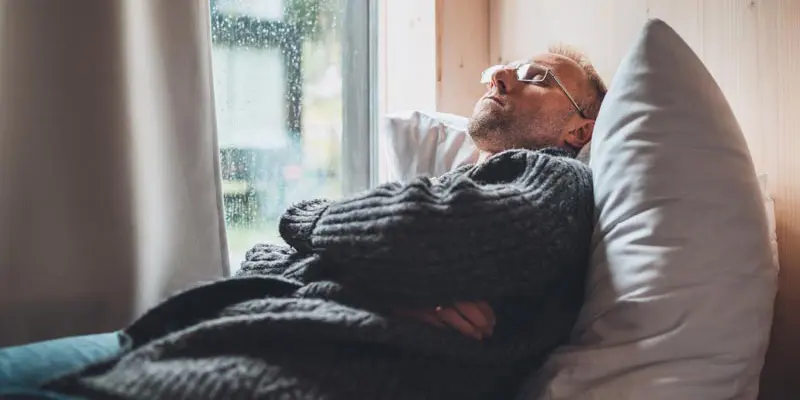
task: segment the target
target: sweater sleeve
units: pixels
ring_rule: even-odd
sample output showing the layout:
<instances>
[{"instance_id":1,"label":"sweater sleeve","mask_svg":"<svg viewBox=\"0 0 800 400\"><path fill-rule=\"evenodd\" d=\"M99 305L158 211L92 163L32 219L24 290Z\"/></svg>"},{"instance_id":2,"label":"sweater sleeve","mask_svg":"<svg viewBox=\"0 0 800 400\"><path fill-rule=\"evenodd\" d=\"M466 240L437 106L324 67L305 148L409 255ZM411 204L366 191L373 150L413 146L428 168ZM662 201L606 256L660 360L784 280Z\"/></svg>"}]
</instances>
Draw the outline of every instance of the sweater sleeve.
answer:
<instances>
[{"instance_id":1,"label":"sweater sleeve","mask_svg":"<svg viewBox=\"0 0 800 400\"><path fill-rule=\"evenodd\" d=\"M482 164L442 177L436 184L427 178L419 178L407 183L388 183L348 199L336 202L306 202L287 212L281 222L281 234L293 247L318 254L325 262L319 264L323 270L313 272L328 279L354 285L385 300L400 304L417 305L442 304L453 301L490 300L504 296L523 295L542 285L552 284L565 265L577 264L576 258L585 256L592 227L592 209L591 176L588 168L571 159L546 153L517 150L500 154Z\"/></svg>"},{"instance_id":2,"label":"sweater sleeve","mask_svg":"<svg viewBox=\"0 0 800 400\"><path fill-rule=\"evenodd\" d=\"M258 244L246 252L245 259L241 264L239 269L235 272L235 277L258 276L277 276L292 280L300 284L304 283L303 279L305 268L314 261L312 254L298 252L293 248L288 246L264 243Z\"/></svg>"}]
</instances>

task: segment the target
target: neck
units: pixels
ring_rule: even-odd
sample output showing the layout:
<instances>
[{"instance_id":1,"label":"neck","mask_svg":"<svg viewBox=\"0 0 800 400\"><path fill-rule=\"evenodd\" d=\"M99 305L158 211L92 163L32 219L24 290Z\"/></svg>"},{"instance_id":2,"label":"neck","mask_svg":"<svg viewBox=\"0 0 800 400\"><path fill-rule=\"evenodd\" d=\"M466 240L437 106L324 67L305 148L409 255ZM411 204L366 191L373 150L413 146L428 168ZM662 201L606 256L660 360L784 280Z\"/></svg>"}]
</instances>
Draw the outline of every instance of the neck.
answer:
<instances>
[{"instance_id":1,"label":"neck","mask_svg":"<svg viewBox=\"0 0 800 400\"><path fill-rule=\"evenodd\" d=\"M563 146L557 146L547 147L543 149L539 149L537 150L552 149L555 151L563 151L564 155L571 158L576 158L579 151L571 146L567 145ZM494 155L499 153L493 153L485 151L480 151L478 158L476 163L479 164L485 162L489 158Z\"/></svg>"}]
</instances>

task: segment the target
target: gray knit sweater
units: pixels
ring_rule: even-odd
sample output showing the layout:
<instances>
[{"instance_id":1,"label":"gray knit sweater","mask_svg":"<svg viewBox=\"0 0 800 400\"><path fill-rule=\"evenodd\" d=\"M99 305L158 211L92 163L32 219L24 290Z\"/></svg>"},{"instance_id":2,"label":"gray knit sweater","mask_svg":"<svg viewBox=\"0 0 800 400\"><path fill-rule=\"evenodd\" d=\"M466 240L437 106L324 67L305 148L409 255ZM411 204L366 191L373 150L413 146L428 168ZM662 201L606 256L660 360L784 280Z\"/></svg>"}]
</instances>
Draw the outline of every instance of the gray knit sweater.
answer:
<instances>
[{"instance_id":1,"label":"gray knit sweater","mask_svg":"<svg viewBox=\"0 0 800 400\"><path fill-rule=\"evenodd\" d=\"M194 287L171 297L141 317L125 330L129 341L125 354L48 383L45 388L92 399L491 399L511 398L527 375L535 371L545 356L567 337L582 304L583 286L593 222L592 182L589 169L559 149L537 151L512 150L495 156L479 166L466 166L441 177L437 183L422 177L407 183L389 183L341 201L307 201L288 209L280 223L280 233L288 245L259 245L249 251L238 276ZM451 330L391 315L387 307L432 307L477 299L490 302L498 318L493 337L480 341Z\"/></svg>"}]
</instances>

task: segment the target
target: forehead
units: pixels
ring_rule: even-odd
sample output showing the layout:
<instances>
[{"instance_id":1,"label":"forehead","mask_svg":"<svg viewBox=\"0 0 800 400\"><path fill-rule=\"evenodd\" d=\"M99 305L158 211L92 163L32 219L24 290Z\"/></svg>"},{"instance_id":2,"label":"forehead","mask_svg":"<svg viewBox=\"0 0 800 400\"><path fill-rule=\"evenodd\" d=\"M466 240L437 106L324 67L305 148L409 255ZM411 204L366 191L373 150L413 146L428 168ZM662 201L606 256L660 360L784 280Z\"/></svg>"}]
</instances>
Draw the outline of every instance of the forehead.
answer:
<instances>
[{"instance_id":1,"label":"forehead","mask_svg":"<svg viewBox=\"0 0 800 400\"><path fill-rule=\"evenodd\" d=\"M567 57L558 54L550 53L546 53L533 56L529 62L543 66L552 69L555 74L566 79L576 79L584 76L584 70L573 60Z\"/></svg>"}]
</instances>

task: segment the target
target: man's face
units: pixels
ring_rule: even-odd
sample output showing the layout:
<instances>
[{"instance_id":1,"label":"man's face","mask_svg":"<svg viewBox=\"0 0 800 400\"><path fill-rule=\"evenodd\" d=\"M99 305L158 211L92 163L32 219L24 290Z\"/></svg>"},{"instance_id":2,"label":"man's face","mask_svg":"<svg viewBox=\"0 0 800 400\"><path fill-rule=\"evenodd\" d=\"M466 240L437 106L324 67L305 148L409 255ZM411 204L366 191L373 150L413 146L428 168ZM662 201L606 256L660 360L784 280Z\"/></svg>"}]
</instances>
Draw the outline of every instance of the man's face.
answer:
<instances>
[{"instance_id":1,"label":"man's face","mask_svg":"<svg viewBox=\"0 0 800 400\"><path fill-rule=\"evenodd\" d=\"M571 102L551 76L537 84L519 81L515 67L522 63L515 63L495 72L485 94L476 104L468 126L468 131L479 149L491 153L497 153L506 149L517 148L538 149L551 146L563 146L581 125L587 121L580 116ZM587 75L579 65L569 58L555 54L547 53L535 57L529 62L533 65L525 79L542 78L547 68L559 78L565 89L579 102L588 97L589 88Z\"/></svg>"}]
</instances>

